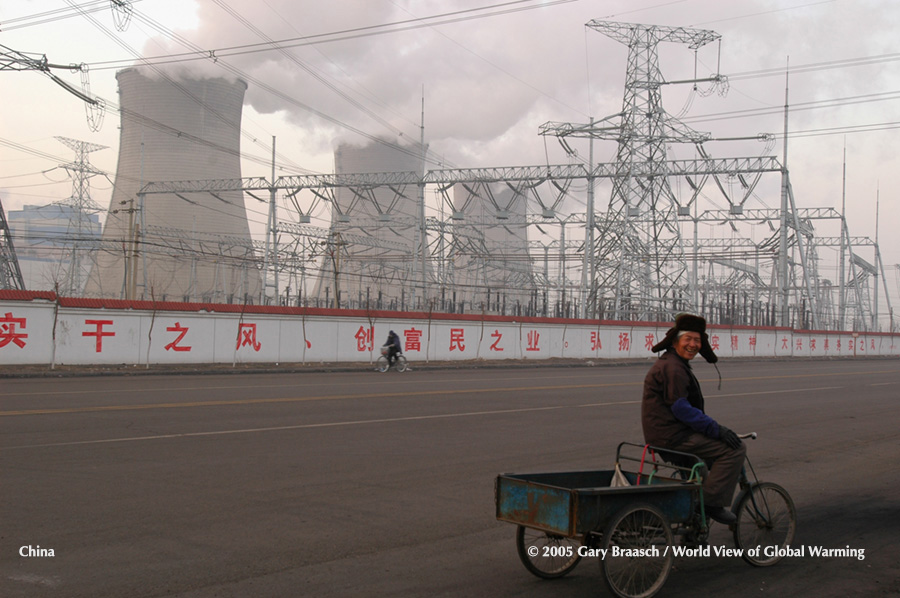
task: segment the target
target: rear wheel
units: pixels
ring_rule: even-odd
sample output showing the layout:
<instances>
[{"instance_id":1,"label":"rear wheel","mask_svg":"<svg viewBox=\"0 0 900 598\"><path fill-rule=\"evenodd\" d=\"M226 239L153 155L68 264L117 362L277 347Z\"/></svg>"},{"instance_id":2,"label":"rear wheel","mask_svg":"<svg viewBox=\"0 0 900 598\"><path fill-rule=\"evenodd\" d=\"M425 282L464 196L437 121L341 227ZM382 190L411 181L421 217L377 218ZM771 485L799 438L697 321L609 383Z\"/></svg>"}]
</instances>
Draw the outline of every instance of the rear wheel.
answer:
<instances>
[{"instance_id":1,"label":"rear wheel","mask_svg":"<svg viewBox=\"0 0 900 598\"><path fill-rule=\"evenodd\" d=\"M408 363L405 357L402 354L397 356L396 361L394 366L398 372L405 372L408 368Z\"/></svg>"},{"instance_id":2,"label":"rear wheel","mask_svg":"<svg viewBox=\"0 0 900 598\"><path fill-rule=\"evenodd\" d=\"M740 497L734 512L737 518L734 528L734 538L737 548L743 549L742 557L750 564L756 566L770 566L781 560L784 556L779 556L779 550L787 546L792 542L796 529L796 509L791 498L785 489L776 484L764 482L753 486ZM749 549L756 550L758 546L761 550L754 557L748 554Z\"/></svg>"},{"instance_id":3,"label":"rear wheel","mask_svg":"<svg viewBox=\"0 0 900 598\"><path fill-rule=\"evenodd\" d=\"M517 530L516 541L518 554L523 564L532 574L545 579L559 578L567 574L577 565L581 558L578 554L580 544L576 539L540 531L520 525Z\"/></svg>"},{"instance_id":4,"label":"rear wheel","mask_svg":"<svg viewBox=\"0 0 900 598\"><path fill-rule=\"evenodd\" d=\"M674 557L669 547L674 543L671 526L663 513L653 505L633 505L623 509L611 520L603 537L602 549L606 549L601 565L606 583L613 594L621 598L648 598L655 595L663 586L671 569Z\"/></svg>"}]
</instances>

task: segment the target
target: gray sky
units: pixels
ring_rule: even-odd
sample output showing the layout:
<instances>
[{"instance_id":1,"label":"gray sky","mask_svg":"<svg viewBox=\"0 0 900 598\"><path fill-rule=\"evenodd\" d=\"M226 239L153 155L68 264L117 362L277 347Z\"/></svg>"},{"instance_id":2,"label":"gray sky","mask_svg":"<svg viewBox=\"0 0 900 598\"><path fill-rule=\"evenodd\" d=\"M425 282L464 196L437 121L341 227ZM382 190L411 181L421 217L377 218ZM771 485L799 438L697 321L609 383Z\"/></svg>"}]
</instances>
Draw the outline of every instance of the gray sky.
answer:
<instances>
[{"instance_id":1,"label":"gray sky","mask_svg":"<svg viewBox=\"0 0 900 598\"><path fill-rule=\"evenodd\" d=\"M694 51L673 43L659 46L662 71L668 81L719 71L731 79L727 95L692 93L689 85L663 87L664 107L697 129L721 137L782 133L786 62L791 61L789 162L794 195L800 207L841 207L843 146L846 142L848 220L852 235L875 236L876 196L880 194L881 249L893 295L898 293L895 264L900 263L900 238L890 227L900 219L897 194L900 58L896 35L900 22L900 3L892 0L598 0L501 2L497 0L145 0L133 1L135 14L125 32L116 31L108 2L79 0L84 9L103 9L75 17L69 2L52 0L5 0L0 7L0 43L19 51L46 54L51 63L89 63L91 92L116 102L115 71L136 61L130 49L147 59L202 49L208 57L159 67L222 76L242 76L249 81L243 120L243 176L269 176L270 138L277 136L279 174L332 171L335 142L362 139L356 131L393 140L418 139L424 90L426 139L436 159L448 167L483 167L567 162L558 142L538 136L538 126L548 121L583 123L621 110L627 48L583 25L593 19L711 29L722 35L722 41ZM7 210L67 198L72 190L64 171L55 167L73 156L54 136L64 136L109 146L91 155L92 164L112 174L117 160L118 114L108 113L99 133L88 128L83 103L37 72L0 72L4 99L0 119L0 195ZM765 142L709 142L708 149L716 157L761 155L767 150ZM273 40L296 40L285 49L235 54L233 48ZM755 206L777 207L778 177L759 188ZM112 184L99 177L92 179L94 201L106 208ZM612 161L616 146L596 144L597 161ZM672 148L674 157L692 157L692 148ZM59 76L80 87L78 75L63 71ZM264 222L264 213L250 212L251 221ZM783 159L781 140L770 151ZM45 22L23 18L41 13ZM588 146L573 144L586 157Z\"/></svg>"}]
</instances>

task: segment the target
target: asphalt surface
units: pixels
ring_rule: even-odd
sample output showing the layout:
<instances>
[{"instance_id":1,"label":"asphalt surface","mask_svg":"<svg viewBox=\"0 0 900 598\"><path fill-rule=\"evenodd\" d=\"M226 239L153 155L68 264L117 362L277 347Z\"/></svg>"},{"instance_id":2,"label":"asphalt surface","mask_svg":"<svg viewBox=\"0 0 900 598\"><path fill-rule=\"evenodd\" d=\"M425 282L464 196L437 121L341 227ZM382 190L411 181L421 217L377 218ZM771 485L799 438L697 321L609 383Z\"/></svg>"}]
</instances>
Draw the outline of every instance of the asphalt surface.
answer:
<instances>
[{"instance_id":1,"label":"asphalt surface","mask_svg":"<svg viewBox=\"0 0 900 598\"><path fill-rule=\"evenodd\" d=\"M494 519L493 480L498 473L611 468L619 441L640 441L640 386L649 363L612 366L413 370L404 374L355 371L280 374L120 376L4 379L0 391L0 597L191 597L516 596L531 597L608 596L596 559L586 559L567 577L546 582L529 574L516 557L514 526ZM721 362L722 388L711 365L695 363L711 415L734 430L759 432L749 451L759 477L788 488L800 514L795 545L864 549L864 558L789 558L770 568L752 568L738 558L680 558L659 596L897 596L900 592L900 360L841 361ZM715 526L710 544L734 546L729 530Z\"/></svg>"}]
</instances>

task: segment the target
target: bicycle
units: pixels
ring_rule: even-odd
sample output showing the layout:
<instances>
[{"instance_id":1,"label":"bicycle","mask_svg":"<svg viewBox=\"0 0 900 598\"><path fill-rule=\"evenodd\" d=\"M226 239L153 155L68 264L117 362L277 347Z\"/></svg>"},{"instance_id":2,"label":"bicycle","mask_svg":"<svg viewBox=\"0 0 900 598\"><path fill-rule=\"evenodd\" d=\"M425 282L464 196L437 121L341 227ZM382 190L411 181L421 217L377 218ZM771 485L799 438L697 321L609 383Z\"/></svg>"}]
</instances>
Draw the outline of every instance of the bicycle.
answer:
<instances>
[{"instance_id":1,"label":"bicycle","mask_svg":"<svg viewBox=\"0 0 900 598\"><path fill-rule=\"evenodd\" d=\"M737 521L732 525L734 540L737 548L742 549L742 558L751 565L760 567L773 565L782 559L783 551L777 550L789 546L793 539L796 529L797 514L793 500L785 489L777 484L769 482L760 482L748 457L739 477L739 493L733 504L732 511L737 517ZM760 546L771 548L766 552L760 553L750 550ZM739 436L746 439L757 439L756 432ZM746 475L748 466L753 480Z\"/></svg>"},{"instance_id":2,"label":"bicycle","mask_svg":"<svg viewBox=\"0 0 900 598\"><path fill-rule=\"evenodd\" d=\"M381 352L382 353L376 361L375 369L379 372L383 373L392 367L399 372L405 372L408 368L408 361L402 353L397 354L393 365L390 364L387 357L388 351L387 347L382 347Z\"/></svg>"},{"instance_id":3,"label":"bicycle","mask_svg":"<svg viewBox=\"0 0 900 598\"><path fill-rule=\"evenodd\" d=\"M731 509L737 518L736 522L730 525L736 547L741 550L741 556L748 564L759 567L772 566L783 558L783 548L790 545L795 535L797 518L796 508L790 494L781 486L771 482L761 482L757 476L748 455L742 468L738 482L738 492ZM702 517L693 525L684 527L677 535L683 535L682 544L689 547L706 545L709 532L709 522ZM693 467L677 459L671 462L670 469L678 470L675 474L685 481L700 481L701 473L705 477L706 466L696 457L696 462ZM690 455L666 450L658 450L658 454L668 460L666 454L685 457ZM754 432L737 435L744 440L756 440L759 434ZM759 547L768 547L767 551L752 550Z\"/></svg>"}]
</instances>

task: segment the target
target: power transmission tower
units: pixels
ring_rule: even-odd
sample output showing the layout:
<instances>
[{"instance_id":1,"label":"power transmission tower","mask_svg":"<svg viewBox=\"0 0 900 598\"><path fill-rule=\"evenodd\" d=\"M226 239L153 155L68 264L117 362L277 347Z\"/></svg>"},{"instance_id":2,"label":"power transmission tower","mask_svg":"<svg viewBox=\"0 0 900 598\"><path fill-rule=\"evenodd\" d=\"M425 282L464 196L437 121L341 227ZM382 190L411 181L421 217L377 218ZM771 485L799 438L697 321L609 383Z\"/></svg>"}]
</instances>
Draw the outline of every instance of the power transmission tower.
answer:
<instances>
[{"instance_id":1,"label":"power transmission tower","mask_svg":"<svg viewBox=\"0 0 900 598\"><path fill-rule=\"evenodd\" d=\"M596 259L590 260L589 303L595 306L601 293L611 295L614 302L610 315L616 319L641 320L657 319L666 312L665 305L682 293L687 277L687 266L678 226L679 204L669 185L668 176L674 174L667 159L667 146L671 143L701 144L710 138L709 134L697 132L664 111L661 98L661 87L666 84L659 67L658 45L663 42L682 43L695 50L721 38L713 31L683 28L610 22L595 20L586 25L629 47L623 105L621 113L584 125L552 123L542 126L542 134L618 141L616 162L617 171L607 213L597 217L593 224L598 230L599 247L590 242L588 249ZM723 79L716 75L710 78L682 81L678 83L719 82Z\"/></svg>"},{"instance_id":2,"label":"power transmission tower","mask_svg":"<svg viewBox=\"0 0 900 598\"><path fill-rule=\"evenodd\" d=\"M59 291L70 296L80 295L83 287L83 268L84 254L96 239L90 223L90 214L100 212L101 208L93 202L90 196L90 177L105 174L90 164L88 154L106 148L107 146L57 136L56 139L74 151L76 155L75 162L61 165L72 176L73 184L72 196L68 199L57 204L71 209L73 214L66 236L72 242L67 269Z\"/></svg>"},{"instance_id":3,"label":"power transmission tower","mask_svg":"<svg viewBox=\"0 0 900 598\"><path fill-rule=\"evenodd\" d=\"M25 290L23 279L5 214L1 201L0 203L0 290Z\"/></svg>"}]
</instances>

